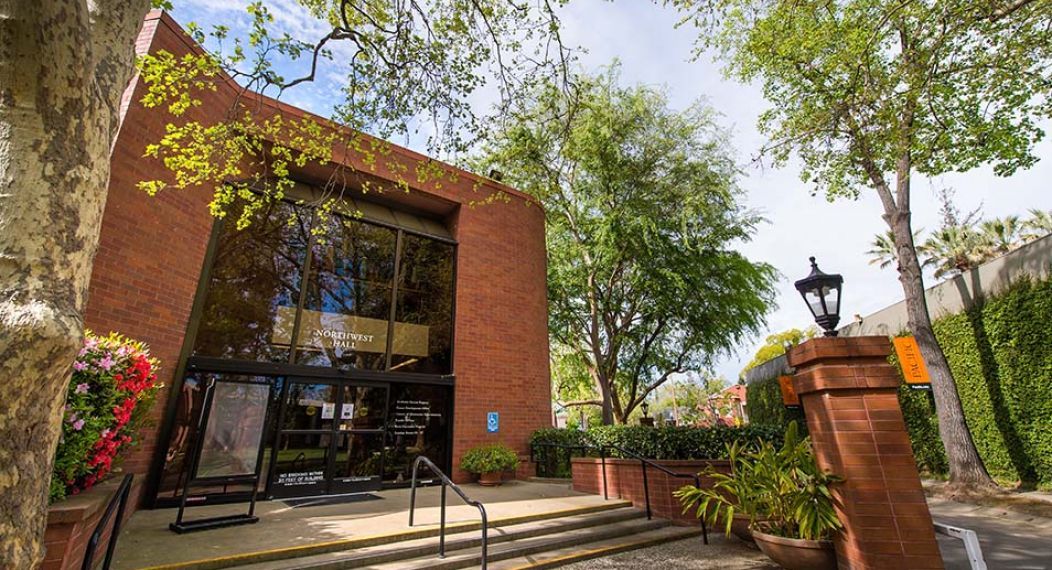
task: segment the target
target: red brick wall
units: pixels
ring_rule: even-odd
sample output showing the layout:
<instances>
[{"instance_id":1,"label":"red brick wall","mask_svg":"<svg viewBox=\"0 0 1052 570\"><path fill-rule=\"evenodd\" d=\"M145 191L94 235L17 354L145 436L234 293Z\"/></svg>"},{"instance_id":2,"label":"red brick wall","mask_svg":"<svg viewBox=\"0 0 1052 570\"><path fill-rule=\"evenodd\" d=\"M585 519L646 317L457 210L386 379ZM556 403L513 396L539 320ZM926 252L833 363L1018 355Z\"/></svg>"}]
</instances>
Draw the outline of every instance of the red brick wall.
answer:
<instances>
[{"instance_id":1,"label":"red brick wall","mask_svg":"<svg viewBox=\"0 0 1052 570\"><path fill-rule=\"evenodd\" d=\"M647 486L650 492L650 502L653 515L671 520L678 525L699 525L694 510L684 514L680 503L672 493L685 485L693 485L693 481L685 478L674 477L651 467L647 467ZM639 460L621 459L605 459L607 497L629 499L636 508L646 509L646 498L643 482L643 471ZM573 485L575 491L602 495L604 491L602 460L592 458L573 458L571 462ZM730 473L729 462L721 460L663 460L655 462L675 473L695 475L711 464L718 472ZM711 485L711 479L702 476L701 486Z\"/></svg>"},{"instance_id":2,"label":"red brick wall","mask_svg":"<svg viewBox=\"0 0 1052 570\"><path fill-rule=\"evenodd\" d=\"M942 569L943 565L929 512L896 394L902 377L886 360L892 348L887 337L816 338L793 348L788 355L790 365L796 368L793 387L801 399L818 466L843 477L846 481L833 487L834 503L845 528L834 537L840 566L842 570L922 569Z\"/></svg>"},{"instance_id":3,"label":"red brick wall","mask_svg":"<svg viewBox=\"0 0 1052 570\"><path fill-rule=\"evenodd\" d=\"M526 456L529 433L550 423L544 231L544 213L529 197L507 187L440 164L458 179L414 186L407 198L435 196L454 210L455 236L459 243L456 292L454 466L468 446L501 440ZM161 360L160 381L172 385L213 223L206 206L212 195L211 188L163 192L152 198L136 188L136 182L156 178L163 169L155 161L141 157L146 144L158 141L171 118L165 111L141 107L142 85L135 80L124 97L126 113L112 156L110 186L85 316L86 326L99 333L115 331L150 344L152 354ZM196 49L182 30L166 14L151 12L136 44L139 51L164 49L177 54ZM166 404L167 390L162 390L154 410L154 426L144 432L143 442L123 464L129 472L147 474L158 442L156 436ZM191 110L185 119L206 122L219 119L231 104L233 89L222 86L216 92L202 94L204 104ZM392 167L386 163L370 167L336 148L334 159L381 178L392 178ZM410 173L425 156L395 146L389 159ZM289 116L309 116L306 112L259 98L263 108L272 111L279 108ZM500 412L500 433L486 433L487 411ZM510 199L479 206L467 205L499 190ZM469 476L455 468L454 478L463 482ZM301 173L304 179L317 179L317 171Z\"/></svg>"},{"instance_id":4,"label":"red brick wall","mask_svg":"<svg viewBox=\"0 0 1052 570\"><path fill-rule=\"evenodd\" d=\"M46 551L44 560L38 570L72 570L81 568L89 540L105 511L107 504L119 486L120 479L115 478L94 487L85 492L50 507L44 541ZM112 517L103 533L93 559L97 565L103 561L112 528ZM141 485L141 481L132 483L132 495ZM125 511L125 519L130 515L130 511Z\"/></svg>"}]
</instances>

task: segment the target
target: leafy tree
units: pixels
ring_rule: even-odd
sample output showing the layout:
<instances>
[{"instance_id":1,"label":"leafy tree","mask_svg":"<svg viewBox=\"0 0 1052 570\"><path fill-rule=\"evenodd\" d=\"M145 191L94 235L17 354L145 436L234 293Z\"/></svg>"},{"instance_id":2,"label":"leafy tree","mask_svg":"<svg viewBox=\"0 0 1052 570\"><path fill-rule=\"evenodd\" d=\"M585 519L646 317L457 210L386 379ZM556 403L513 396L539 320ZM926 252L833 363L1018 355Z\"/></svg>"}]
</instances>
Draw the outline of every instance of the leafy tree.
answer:
<instances>
[{"instance_id":1,"label":"leafy tree","mask_svg":"<svg viewBox=\"0 0 1052 570\"><path fill-rule=\"evenodd\" d=\"M535 71L550 76L567 62L553 8L562 2L542 0L514 3L492 0L377 1L298 0L328 31L318 38L272 32L273 18L262 1L248 5L253 27L246 38L232 38L224 25L207 32L192 26L189 31L199 41L210 41L210 52L179 57L161 51L141 61L141 76L148 88L144 104L168 111L172 117L166 136L145 150L163 161L169 172L141 185L147 191L215 186L212 213L222 216L241 198L240 226L267 202L283 195L290 169L312 161L327 162L337 142L367 165L384 159L383 141L325 128L310 119L287 118L272 108L265 112L250 89L278 96L294 86L314 80L322 64L339 65L347 80L334 120L382 136L410 133L421 124L430 123L432 149L461 149L479 130L467 98L491 77L499 87L502 102L510 102ZM121 97L135 68L134 40L151 5L171 8L171 0L7 0L2 4L3 40L0 44L0 321L0 402L0 567L35 568L41 559L48 483L62 415L63 395L83 333L82 315L108 187L111 148L120 122ZM223 120L206 124L188 119L187 110L202 104L200 94L231 87L231 77L244 89ZM345 189L337 172L326 191L337 196ZM419 180L435 175L423 161L412 175ZM278 69L303 69L289 79ZM245 180L244 184L224 184L229 179ZM337 45L348 50L335 57Z\"/></svg>"},{"instance_id":2,"label":"leafy tree","mask_svg":"<svg viewBox=\"0 0 1052 570\"><path fill-rule=\"evenodd\" d=\"M706 411L709 404L709 396L717 394L728 385L727 381L721 377L708 374L690 374L686 378L670 380L655 391L655 397L650 409L650 415L656 417L668 412L676 419L679 425L696 425L707 418Z\"/></svg>"},{"instance_id":3,"label":"leafy tree","mask_svg":"<svg viewBox=\"0 0 1052 570\"><path fill-rule=\"evenodd\" d=\"M682 112L670 109L665 95L652 88L619 86L616 66L596 77L577 77L569 98L554 84L541 85L508 122L504 131L477 162L481 168L498 168L507 182L541 199L547 218L549 311L553 351L570 355L587 369L592 400L602 405L604 423L626 422L632 412L651 392L675 374L704 368L714 355L729 350L761 326L773 296L774 269L765 264L752 263L731 247L749 239L759 218L739 205L742 194L735 181L737 174L724 134L715 124L712 111L696 103Z\"/></svg>"},{"instance_id":4,"label":"leafy tree","mask_svg":"<svg viewBox=\"0 0 1052 570\"><path fill-rule=\"evenodd\" d=\"M994 485L975 449L946 359L934 336L924 294L924 282L911 227L911 192L913 176L932 176L992 163L995 173L1006 176L1035 163L1034 144L1044 136L1039 121L1052 115L1049 26L1052 21L1052 3L1040 0L936 0L905 2L882 0L668 0L688 13L687 19L701 27L700 47L714 47L727 64L727 73L743 81L760 81L771 107L760 118L760 128L771 140L764 152L780 165L796 154L802 161L802 178L831 199L856 197L865 189L879 196L883 217L893 235L909 323L931 375L942 440L947 449L951 483L979 487Z\"/></svg>"},{"instance_id":5,"label":"leafy tree","mask_svg":"<svg viewBox=\"0 0 1052 570\"><path fill-rule=\"evenodd\" d=\"M739 376L743 379L748 371L776 357L786 353L787 349L804 341L816 337L819 330L813 325L802 330L793 328L769 335L765 338L764 343L756 352L753 358L745 365Z\"/></svg>"}]
</instances>

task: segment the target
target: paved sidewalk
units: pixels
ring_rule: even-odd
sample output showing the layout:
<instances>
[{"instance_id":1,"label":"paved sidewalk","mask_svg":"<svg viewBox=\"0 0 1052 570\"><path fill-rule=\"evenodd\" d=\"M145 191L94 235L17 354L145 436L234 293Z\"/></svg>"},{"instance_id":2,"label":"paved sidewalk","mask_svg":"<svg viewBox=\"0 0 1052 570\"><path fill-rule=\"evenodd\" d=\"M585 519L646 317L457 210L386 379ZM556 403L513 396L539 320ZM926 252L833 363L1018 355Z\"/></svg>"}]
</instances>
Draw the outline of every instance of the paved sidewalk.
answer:
<instances>
[{"instance_id":1,"label":"paved sidewalk","mask_svg":"<svg viewBox=\"0 0 1052 570\"><path fill-rule=\"evenodd\" d=\"M1052 519L1023 514L1001 508L984 507L941 499L929 498L929 507L936 522L973 530L977 533L983 552L984 558L990 570L1052 570ZM939 535L939 542L947 570L966 570L970 569L962 541Z\"/></svg>"},{"instance_id":2,"label":"paved sidewalk","mask_svg":"<svg viewBox=\"0 0 1052 570\"><path fill-rule=\"evenodd\" d=\"M410 492L407 488L374 493L381 499L333 505L292 508L281 500L257 502L260 523L177 535L167 528L176 516L176 509L142 510L134 513L122 532L116 551L114 567L118 570L125 570L275 549L292 548L321 543L408 531L407 518ZM499 487L461 486L469 496L484 503L490 520L607 504L602 497L572 491L567 485L512 481ZM418 489L416 526L436 525L439 518L439 486ZM475 508L463 504L452 491L448 491L447 524L478 523L479 515ZM242 513L246 511L247 503L187 508L187 519Z\"/></svg>"},{"instance_id":3,"label":"paved sidewalk","mask_svg":"<svg viewBox=\"0 0 1052 570\"><path fill-rule=\"evenodd\" d=\"M704 545L699 537L678 541L560 567L561 570L775 570L780 568L758 550L733 537L727 537L718 533L711 533L709 545Z\"/></svg>"}]
</instances>

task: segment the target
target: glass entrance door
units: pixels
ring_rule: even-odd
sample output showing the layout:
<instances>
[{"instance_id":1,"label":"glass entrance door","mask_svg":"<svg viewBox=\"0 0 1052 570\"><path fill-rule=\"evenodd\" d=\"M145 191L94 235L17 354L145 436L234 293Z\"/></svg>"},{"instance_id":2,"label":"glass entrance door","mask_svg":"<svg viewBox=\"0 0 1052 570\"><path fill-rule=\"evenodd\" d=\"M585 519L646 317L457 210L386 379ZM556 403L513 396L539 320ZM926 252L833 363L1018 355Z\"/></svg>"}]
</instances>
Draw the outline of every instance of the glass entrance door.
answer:
<instances>
[{"instance_id":1,"label":"glass entrance door","mask_svg":"<svg viewBox=\"0 0 1052 570\"><path fill-rule=\"evenodd\" d=\"M383 438L388 388L350 382L291 379L288 384L275 444L275 457L269 494L276 498L339 494L376 490L380 488L383 459Z\"/></svg>"}]
</instances>

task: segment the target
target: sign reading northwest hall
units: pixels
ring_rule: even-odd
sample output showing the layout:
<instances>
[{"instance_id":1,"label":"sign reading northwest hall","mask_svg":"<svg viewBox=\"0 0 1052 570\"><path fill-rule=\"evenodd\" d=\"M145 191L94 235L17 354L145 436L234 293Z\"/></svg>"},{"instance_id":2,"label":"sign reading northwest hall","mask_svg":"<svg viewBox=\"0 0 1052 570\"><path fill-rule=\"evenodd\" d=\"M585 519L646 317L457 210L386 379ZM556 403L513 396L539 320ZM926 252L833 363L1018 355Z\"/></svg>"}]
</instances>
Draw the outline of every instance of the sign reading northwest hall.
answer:
<instances>
[{"instance_id":1,"label":"sign reading northwest hall","mask_svg":"<svg viewBox=\"0 0 1052 570\"><path fill-rule=\"evenodd\" d=\"M893 342L905 381L910 387L922 389L930 387L930 378L915 338L910 336L908 337L896 337Z\"/></svg>"},{"instance_id":2,"label":"sign reading northwest hall","mask_svg":"<svg viewBox=\"0 0 1052 570\"><path fill-rule=\"evenodd\" d=\"M357 352L386 353L388 330L388 321L384 320L304 309L301 313L301 320L296 346L302 349L352 351ZM393 354L422 357L429 356L429 326L395 322L392 348ZM278 306L272 337L272 344L289 346L296 308Z\"/></svg>"}]
</instances>

